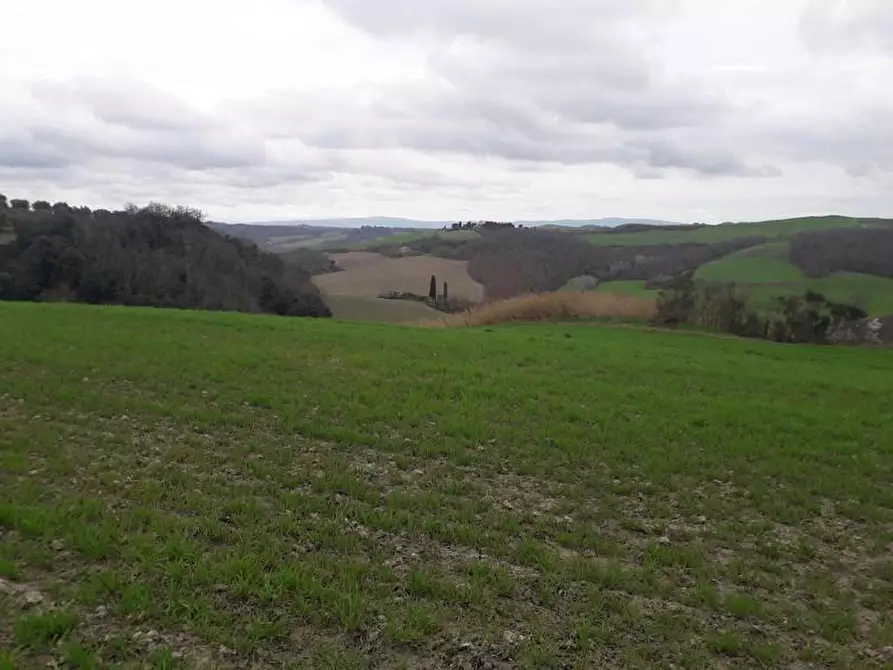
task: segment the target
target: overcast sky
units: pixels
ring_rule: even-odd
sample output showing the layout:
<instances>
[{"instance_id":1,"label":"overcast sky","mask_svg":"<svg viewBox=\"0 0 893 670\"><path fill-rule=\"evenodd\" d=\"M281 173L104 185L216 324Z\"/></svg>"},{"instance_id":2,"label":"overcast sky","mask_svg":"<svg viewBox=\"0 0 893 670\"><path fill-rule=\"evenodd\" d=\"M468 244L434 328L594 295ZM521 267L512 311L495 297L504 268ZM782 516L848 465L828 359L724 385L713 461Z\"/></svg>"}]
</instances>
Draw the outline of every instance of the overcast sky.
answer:
<instances>
[{"instance_id":1,"label":"overcast sky","mask_svg":"<svg viewBox=\"0 0 893 670\"><path fill-rule=\"evenodd\" d=\"M690 221L748 220L830 212L893 217L893 0L230 0L25 0L3 6L4 36L0 43L0 193L107 207L157 200L200 207L216 219L233 221L379 215L434 219L484 218L515 219L638 216Z\"/></svg>"}]
</instances>

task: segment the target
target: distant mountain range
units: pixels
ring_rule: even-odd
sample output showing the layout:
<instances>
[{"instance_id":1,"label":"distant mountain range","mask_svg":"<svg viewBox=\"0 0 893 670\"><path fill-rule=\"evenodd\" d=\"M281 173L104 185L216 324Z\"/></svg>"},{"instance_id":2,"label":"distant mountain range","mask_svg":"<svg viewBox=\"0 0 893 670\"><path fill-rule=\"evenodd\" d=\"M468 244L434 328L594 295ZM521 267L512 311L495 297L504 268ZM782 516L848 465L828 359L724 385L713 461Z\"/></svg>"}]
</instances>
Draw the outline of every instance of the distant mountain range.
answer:
<instances>
[{"instance_id":1,"label":"distant mountain range","mask_svg":"<svg viewBox=\"0 0 893 670\"><path fill-rule=\"evenodd\" d=\"M449 226L454 222L440 221L428 221L386 217L368 217L362 218L322 219L228 224L216 222L209 223L210 227L218 232L235 237L249 240L267 250L282 253L301 248L345 248L404 234L417 234L421 231L435 231ZM526 228L593 228L613 228L625 225L645 225L660 226L673 225L674 222L646 219L604 218L583 220L571 219L545 221L518 221Z\"/></svg>"},{"instance_id":2,"label":"distant mountain range","mask_svg":"<svg viewBox=\"0 0 893 670\"><path fill-rule=\"evenodd\" d=\"M250 222L242 224L233 224L240 226L285 227L358 228L366 226L400 229L435 229L450 225L455 221L433 221L409 219L394 217L359 217L355 218L306 219ZM627 218L609 217L596 219L566 219L518 221L514 222L525 226L584 227L613 227L630 224L643 224L659 226L666 225L679 225L679 222L642 218Z\"/></svg>"}]
</instances>

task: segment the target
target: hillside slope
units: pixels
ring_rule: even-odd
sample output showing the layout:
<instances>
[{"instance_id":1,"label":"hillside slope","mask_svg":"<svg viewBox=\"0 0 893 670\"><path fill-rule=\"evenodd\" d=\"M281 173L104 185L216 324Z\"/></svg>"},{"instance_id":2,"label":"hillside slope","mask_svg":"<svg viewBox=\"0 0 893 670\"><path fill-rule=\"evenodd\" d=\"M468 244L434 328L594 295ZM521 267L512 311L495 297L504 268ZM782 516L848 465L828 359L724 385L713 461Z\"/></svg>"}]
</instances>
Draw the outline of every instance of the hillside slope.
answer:
<instances>
[{"instance_id":1,"label":"hillside slope","mask_svg":"<svg viewBox=\"0 0 893 670\"><path fill-rule=\"evenodd\" d=\"M427 296L432 274L436 277L439 293L444 281L448 282L450 295L474 302L483 300L484 288L469 276L466 262L427 256L411 256L403 258L391 258L370 252L350 252L342 254L332 254L331 259L344 271L316 276L313 281L327 294L374 298L392 291L409 292Z\"/></svg>"},{"instance_id":2,"label":"hillside slope","mask_svg":"<svg viewBox=\"0 0 893 670\"><path fill-rule=\"evenodd\" d=\"M688 334L565 325L440 330L229 314L108 307L0 303L0 587L0 663L10 667L146 665L157 667L629 667L887 667L891 662L893 575L889 546L893 512L893 421L887 409L893 389L893 350L793 347Z\"/></svg>"},{"instance_id":3,"label":"hillside slope","mask_svg":"<svg viewBox=\"0 0 893 670\"><path fill-rule=\"evenodd\" d=\"M718 225L706 225L694 227L690 229L677 229L667 230L655 229L631 233L606 231L587 234L586 238L589 242L600 245L683 244L688 243L713 244L743 237L763 237L772 239L789 239L802 232L840 228L884 227L893 225L893 219L867 218L859 218L840 216L820 216L746 223L729 223Z\"/></svg>"},{"instance_id":4,"label":"hillside slope","mask_svg":"<svg viewBox=\"0 0 893 670\"><path fill-rule=\"evenodd\" d=\"M864 273L844 272L834 272L822 277L809 277L806 272L790 260L790 241L784 240L746 249L701 266L695 275L698 279L712 282L735 283L751 293L756 300L766 302L774 296L801 294L808 290L820 293L835 301L859 306L875 316L893 315L893 279Z\"/></svg>"},{"instance_id":5,"label":"hillside slope","mask_svg":"<svg viewBox=\"0 0 893 670\"><path fill-rule=\"evenodd\" d=\"M63 301L275 313L292 316L329 316L329 311L310 279L310 273L296 266L285 266L278 257L259 251L255 245L217 234L203 223L201 214L187 208L175 208L157 204L118 212L79 210L60 204L55 211L42 209L0 211L0 218L12 225L15 234L0 249L0 300Z\"/></svg>"}]
</instances>

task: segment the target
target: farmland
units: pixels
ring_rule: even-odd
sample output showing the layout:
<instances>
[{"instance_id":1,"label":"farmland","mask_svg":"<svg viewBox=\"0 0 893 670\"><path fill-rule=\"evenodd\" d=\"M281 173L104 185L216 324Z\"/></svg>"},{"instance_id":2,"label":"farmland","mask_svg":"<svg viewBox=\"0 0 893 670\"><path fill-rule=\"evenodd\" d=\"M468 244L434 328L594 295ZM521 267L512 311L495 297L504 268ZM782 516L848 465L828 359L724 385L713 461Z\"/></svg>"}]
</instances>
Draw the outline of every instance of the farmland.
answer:
<instances>
[{"instance_id":1,"label":"farmland","mask_svg":"<svg viewBox=\"0 0 893 670\"><path fill-rule=\"evenodd\" d=\"M438 281L438 290L442 290L442 281L448 281L450 295L473 301L480 301L483 297L483 288L468 276L467 262L440 258L426 255L392 258L375 253L358 251L331 255L331 257L344 271L314 277L315 283L329 295L344 295L371 298L395 290L427 295L431 275L435 275Z\"/></svg>"},{"instance_id":2,"label":"farmland","mask_svg":"<svg viewBox=\"0 0 893 670\"><path fill-rule=\"evenodd\" d=\"M340 320L364 322L399 323L413 323L440 318L442 313L420 302L401 300L393 300L358 296L342 295L326 295L325 299L335 318Z\"/></svg>"},{"instance_id":3,"label":"farmland","mask_svg":"<svg viewBox=\"0 0 893 670\"><path fill-rule=\"evenodd\" d=\"M702 266L696 274L697 278L705 281L734 283L750 293L756 300L766 302L775 296L801 294L808 290L819 292L833 300L845 303L859 305L871 314L878 316L893 314L893 279L864 274L840 272L821 278L810 278L788 259L789 242L779 241L744 250Z\"/></svg>"},{"instance_id":4,"label":"farmland","mask_svg":"<svg viewBox=\"0 0 893 670\"><path fill-rule=\"evenodd\" d=\"M154 309L0 302L0 667L333 667L681 667L889 667L892 662L893 423L887 411L893 384L893 351L882 349L799 347L621 327L549 325L450 330Z\"/></svg>"},{"instance_id":5,"label":"farmland","mask_svg":"<svg viewBox=\"0 0 893 670\"><path fill-rule=\"evenodd\" d=\"M642 232L614 233L607 231L586 234L584 238L591 243L602 245L682 244L691 243L713 244L738 238L755 236L776 239L788 239L801 232L838 228L853 228L890 225L890 219L865 219L837 216L823 216L756 222L746 222L730 224L703 226L687 230L662 230L658 228Z\"/></svg>"},{"instance_id":6,"label":"farmland","mask_svg":"<svg viewBox=\"0 0 893 670\"><path fill-rule=\"evenodd\" d=\"M646 288L646 282L641 280L628 280L624 281L611 281L600 284L595 290L604 293L624 293L634 296L655 296L658 292Z\"/></svg>"}]
</instances>

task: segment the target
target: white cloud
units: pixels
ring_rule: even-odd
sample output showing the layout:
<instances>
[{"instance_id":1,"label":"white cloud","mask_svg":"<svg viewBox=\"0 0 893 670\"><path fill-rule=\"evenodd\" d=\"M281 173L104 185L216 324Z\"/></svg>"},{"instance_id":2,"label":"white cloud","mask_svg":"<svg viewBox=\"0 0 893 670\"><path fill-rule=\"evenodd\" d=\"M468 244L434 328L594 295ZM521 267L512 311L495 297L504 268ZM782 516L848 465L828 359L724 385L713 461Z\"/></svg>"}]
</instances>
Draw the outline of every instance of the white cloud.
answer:
<instances>
[{"instance_id":1,"label":"white cloud","mask_svg":"<svg viewBox=\"0 0 893 670\"><path fill-rule=\"evenodd\" d=\"M893 112L893 58L893 4L882 0L561 0L254 0L158 0L152 3L103 0L28 0L4 9L7 29L0 46L0 191L13 196L67 200L101 206L159 199L200 206L217 218L244 219L387 214L426 218L544 218L628 215L694 220L748 219L832 211L884 215L893 209L893 138L885 122Z\"/></svg>"}]
</instances>

